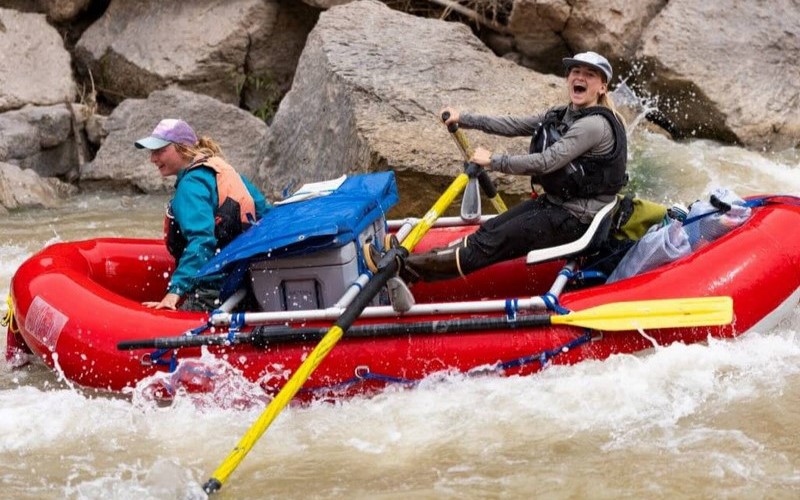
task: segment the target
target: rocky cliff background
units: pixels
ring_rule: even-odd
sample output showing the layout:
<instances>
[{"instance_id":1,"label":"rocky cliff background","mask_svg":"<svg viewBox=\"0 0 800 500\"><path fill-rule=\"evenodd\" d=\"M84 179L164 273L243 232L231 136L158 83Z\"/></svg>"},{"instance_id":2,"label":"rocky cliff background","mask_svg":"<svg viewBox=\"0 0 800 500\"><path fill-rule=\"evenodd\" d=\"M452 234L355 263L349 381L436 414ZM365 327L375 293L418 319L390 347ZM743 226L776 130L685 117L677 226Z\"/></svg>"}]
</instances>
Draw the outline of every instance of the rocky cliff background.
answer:
<instances>
[{"instance_id":1,"label":"rocky cliff background","mask_svg":"<svg viewBox=\"0 0 800 500\"><path fill-rule=\"evenodd\" d=\"M640 114L646 99L651 119L677 139L708 138L757 150L781 150L800 146L800 0L644 0L637 2L610 0L188 0L180 2L105 0L0 0L0 210L52 205L78 190L103 188L151 192L171 189L171 180L164 181L132 141L148 134L162 117L179 117L222 144L225 156L275 201L305 182L334 178L344 173L395 170L404 200L403 211L423 212L460 170L460 156L436 114L443 105L493 114L530 114L566 100L560 58L591 49L608 56L615 68L614 86L625 91L623 105ZM473 145L522 152L528 139L509 140L466 131ZM513 196L527 191L526 180L498 177L501 190Z\"/></svg>"}]
</instances>

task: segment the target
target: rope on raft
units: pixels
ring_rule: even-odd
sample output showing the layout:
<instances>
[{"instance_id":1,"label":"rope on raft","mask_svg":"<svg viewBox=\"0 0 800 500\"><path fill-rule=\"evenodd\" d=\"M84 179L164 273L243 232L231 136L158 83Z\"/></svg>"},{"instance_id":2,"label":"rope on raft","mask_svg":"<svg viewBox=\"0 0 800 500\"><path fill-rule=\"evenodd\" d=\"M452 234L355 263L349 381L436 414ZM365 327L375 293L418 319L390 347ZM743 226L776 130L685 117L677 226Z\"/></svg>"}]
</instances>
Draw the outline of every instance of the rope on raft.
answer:
<instances>
[{"instance_id":1,"label":"rope on raft","mask_svg":"<svg viewBox=\"0 0 800 500\"><path fill-rule=\"evenodd\" d=\"M14 316L14 307L13 300L10 294L7 297L7 305L8 309L4 317L0 321L0 326L5 327L9 327L9 330L15 334L17 334L18 330L15 325Z\"/></svg>"}]
</instances>

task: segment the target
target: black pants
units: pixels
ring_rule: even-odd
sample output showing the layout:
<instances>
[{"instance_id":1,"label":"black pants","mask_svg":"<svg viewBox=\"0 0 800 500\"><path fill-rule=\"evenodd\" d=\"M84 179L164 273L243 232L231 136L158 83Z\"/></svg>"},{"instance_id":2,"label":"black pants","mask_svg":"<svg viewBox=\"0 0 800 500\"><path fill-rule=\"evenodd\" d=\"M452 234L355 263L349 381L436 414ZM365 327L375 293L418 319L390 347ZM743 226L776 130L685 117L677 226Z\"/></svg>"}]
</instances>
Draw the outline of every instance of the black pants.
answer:
<instances>
[{"instance_id":1,"label":"black pants","mask_svg":"<svg viewBox=\"0 0 800 500\"><path fill-rule=\"evenodd\" d=\"M187 293L184 302L180 305L178 309L184 311L211 311L218 308L221 304L219 300L220 293L219 289L202 287L198 287Z\"/></svg>"},{"instance_id":2,"label":"black pants","mask_svg":"<svg viewBox=\"0 0 800 500\"><path fill-rule=\"evenodd\" d=\"M467 246L459 250L459 259L462 273L466 274L495 263L523 256L532 250L560 245L578 239L587 229L589 225L582 223L567 210L548 201L545 195L522 203L486 222L473 234L469 236Z\"/></svg>"}]
</instances>

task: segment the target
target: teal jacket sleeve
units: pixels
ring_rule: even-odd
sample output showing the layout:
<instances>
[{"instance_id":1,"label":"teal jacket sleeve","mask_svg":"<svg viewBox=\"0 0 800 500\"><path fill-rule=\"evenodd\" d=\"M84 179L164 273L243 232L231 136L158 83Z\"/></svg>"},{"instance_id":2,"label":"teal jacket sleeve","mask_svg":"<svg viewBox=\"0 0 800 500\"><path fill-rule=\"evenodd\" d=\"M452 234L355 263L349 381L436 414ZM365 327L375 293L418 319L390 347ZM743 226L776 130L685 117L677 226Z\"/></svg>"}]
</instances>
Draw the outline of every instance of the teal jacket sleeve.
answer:
<instances>
[{"instance_id":1,"label":"teal jacket sleeve","mask_svg":"<svg viewBox=\"0 0 800 500\"><path fill-rule=\"evenodd\" d=\"M259 189L244 176L240 175L247 189L254 201L257 220L262 218L267 213L271 206Z\"/></svg>"},{"instance_id":2,"label":"teal jacket sleeve","mask_svg":"<svg viewBox=\"0 0 800 500\"><path fill-rule=\"evenodd\" d=\"M168 292L183 295L192 289L194 285L193 278L201 267L208 262L215 252L216 241L215 234L215 211L218 204L217 186L214 172L207 168L194 168L179 173L176 185L176 191L171 203L176 222L187 241L187 245L177 264L168 287Z\"/></svg>"}]
</instances>

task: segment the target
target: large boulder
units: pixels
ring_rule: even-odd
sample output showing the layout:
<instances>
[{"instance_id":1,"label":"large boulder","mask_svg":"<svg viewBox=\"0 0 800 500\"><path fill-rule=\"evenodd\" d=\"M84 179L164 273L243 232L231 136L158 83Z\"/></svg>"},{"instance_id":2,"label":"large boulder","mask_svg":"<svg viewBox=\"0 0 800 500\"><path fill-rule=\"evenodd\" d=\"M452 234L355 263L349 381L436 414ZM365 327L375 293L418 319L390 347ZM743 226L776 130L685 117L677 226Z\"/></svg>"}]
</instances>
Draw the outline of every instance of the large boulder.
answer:
<instances>
[{"instance_id":1,"label":"large boulder","mask_svg":"<svg viewBox=\"0 0 800 500\"><path fill-rule=\"evenodd\" d=\"M93 0L1 0L0 3L5 8L11 9L24 12L32 12L46 14L49 19L57 23L62 23L74 20L91 5ZM104 0L94 0L96 2L101 2Z\"/></svg>"},{"instance_id":2,"label":"large boulder","mask_svg":"<svg viewBox=\"0 0 800 500\"><path fill-rule=\"evenodd\" d=\"M135 2L112 0L102 17L86 30L76 46L76 54L81 64L80 69L88 68L105 98L117 103L128 97L146 97L152 91L173 86L208 95L227 103L239 105L243 94L248 88L257 90L267 85L275 85L279 92L287 89L309 27L308 22L295 20L294 16L313 10L309 7L299 9L289 2L284 8L279 0L194 0L190 2L164 2L157 0L143 0ZM259 106L253 100L259 98L250 95L248 105Z\"/></svg>"},{"instance_id":3,"label":"large boulder","mask_svg":"<svg viewBox=\"0 0 800 500\"><path fill-rule=\"evenodd\" d=\"M74 180L77 176L81 163L89 154L83 141L84 115L84 107L80 105L63 104L51 106L27 106L21 109L0 114L0 161L11 163L25 169L32 169L39 175L45 177L61 177L67 180Z\"/></svg>"},{"instance_id":4,"label":"large boulder","mask_svg":"<svg viewBox=\"0 0 800 500\"><path fill-rule=\"evenodd\" d=\"M644 62L643 77L651 76L648 89L663 98L661 109L686 136L712 137L729 142L740 142L751 147L781 149L800 145L800 115L797 111L800 101L800 33L800 11L795 0L775 0L771 2L755 2L743 0L719 0L712 2L699 2L692 0L670 0L667 6L648 28L638 55Z\"/></svg>"},{"instance_id":5,"label":"large boulder","mask_svg":"<svg viewBox=\"0 0 800 500\"><path fill-rule=\"evenodd\" d=\"M653 18L666 4L668 0L645 0L634 2L623 0L515 0L509 22L509 31L513 34L516 48L523 56L523 63L538 70L561 73L560 58L590 50L603 54L620 69L635 52L642 33Z\"/></svg>"},{"instance_id":6,"label":"large boulder","mask_svg":"<svg viewBox=\"0 0 800 500\"><path fill-rule=\"evenodd\" d=\"M223 103L207 96L176 89L153 92L147 100L127 99L116 108L103 125L105 138L93 161L83 167L81 174L81 183L108 184L118 186L130 186L141 192L155 192L169 190L175 182L174 178L162 178L155 167L150 163L148 152L134 148L135 141L150 134L157 123L164 118L178 118L186 120L195 130L198 135L210 137L222 147L223 155L240 173L252 179L261 160L259 148L267 131L266 124L251 114L235 106Z\"/></svg>"},{"instance_id":7,"label":"large boulder","mask_svg":"<svg viewBox=\"0 0 800 500\"><path fill-rule=\"evenodd\" d=\"M255 30L251 38L245 66L246 74L243 80L243 106L267 121L271 118L281 99L290 88L297 64L307 37L317 20L319 11L295 0L282 0L268 29Z\"/></svg>"},{"instance_id":8,"label":"large boulder","mask_svg":"<svg viewBox=\"0 0 800 500\"><path fill-rule=\"evenodd\" d=\"M28 104L44 106L67 102L73 102L76 96L76 88L72 75L70 55L64 47L63 41L56 29L47 24L45 15L0 8L0 112L20 108Z\"/></svg>"},{"instance_id":9,"label":"large boulder","mask_svg":"<svg viewBox=\"0 0 800 500\"><path fill-rule=\"evenodd\" d=\"M50 208L58 205L62 198L76 193L77 188L53 178L42 178L31 169L22 169L18 166L0 161L0 214L12 210L31 208Z\"/></svg>"},{"instance_id":10,"label":"large boulder","mask_svg":"<svg viewBox=\"0 0 800 500\"><path fill-rule=\"evenodd\" d=\"M404 199L427 207L462 169L461 156L437 114L444 104L480 113L525 115L541 111L567 99L562 78L542 75L495 56L464 25L416 17L392 10L376 0L363 0L332 8L321 14L299 62L292 88L282 102L263 148L265 158L258 172L263 184L269 187L271 196L277 198L306 182L334 178L343 173L395 170ZM467 130L466 134L474 146L484 146L494 150L526 151L529 138L506 139ZM503 189L520 193L530 190L526 180L503 176Z\"/></svg>"}]
</instances>

